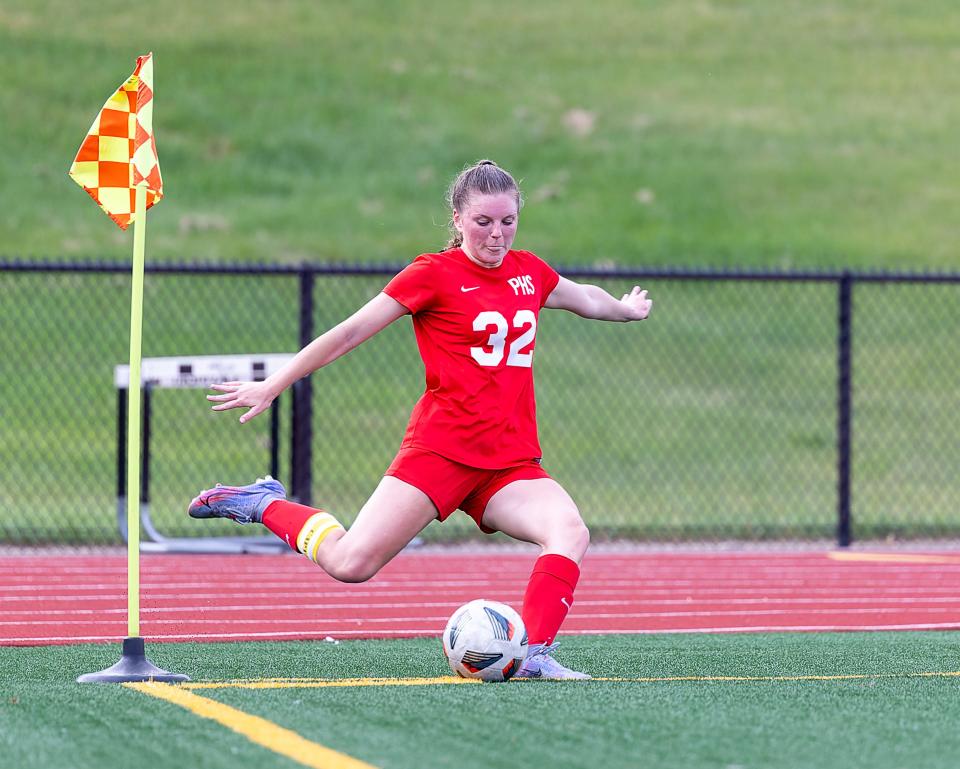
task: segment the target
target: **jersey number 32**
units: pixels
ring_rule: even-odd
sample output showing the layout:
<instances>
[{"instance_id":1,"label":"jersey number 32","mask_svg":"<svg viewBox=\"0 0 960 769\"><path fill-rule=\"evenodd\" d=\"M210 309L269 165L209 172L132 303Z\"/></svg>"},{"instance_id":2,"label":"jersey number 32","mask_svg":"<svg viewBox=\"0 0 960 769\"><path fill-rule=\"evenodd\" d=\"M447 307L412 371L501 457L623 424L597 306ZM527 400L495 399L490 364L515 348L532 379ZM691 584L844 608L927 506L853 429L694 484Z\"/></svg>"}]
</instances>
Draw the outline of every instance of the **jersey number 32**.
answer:
<instances>
[{"instance_id":1,"label":"jersey number 32","mask_svg":"<svg viewBox=\"0 0 960 769\"><path fill-rule=\"evenodd\" d=\"M496 329L491 333L484 346L470 348L471 356L482 366L491 367L498 366L503 359L507 336L509 329L507 320L501 313L494 311L483 311L478 314L473 322L473 331L486 331L492 327ZM513 316L513 328L526 330L509 344L506 365L527 368L532 367L533 351L523 352L524 348L533 342L536 334L537 318L531 310L521 309Z\"/></svg>"}]
</instances>

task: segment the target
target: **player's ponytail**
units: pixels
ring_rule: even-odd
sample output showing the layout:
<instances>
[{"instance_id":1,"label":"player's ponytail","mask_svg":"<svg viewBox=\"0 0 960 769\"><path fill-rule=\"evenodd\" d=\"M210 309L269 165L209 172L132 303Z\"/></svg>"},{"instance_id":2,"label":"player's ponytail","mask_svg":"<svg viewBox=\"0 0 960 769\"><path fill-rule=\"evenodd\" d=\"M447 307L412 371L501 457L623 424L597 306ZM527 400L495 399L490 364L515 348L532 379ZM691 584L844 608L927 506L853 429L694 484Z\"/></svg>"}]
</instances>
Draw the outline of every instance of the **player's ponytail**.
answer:
<instances>
[{"instance_id":1,"label":"player's ponytail","mask_svg":"<svg viewBox=\"0 0 960 769\"><path fill-rule=\"evenodd\" d=\"M474 194L488 195L506 193L515 195L518 209L523 203L519 188L511 174L498 166L494 161L483 159L464 169L449 187L447 194L447 202L451 211L455 210L461 212ZM451 237L445 248L447 250L458 247L462 244L462 234L454 226L451 218L449 225Z\"/></svg>"}]
</instances>

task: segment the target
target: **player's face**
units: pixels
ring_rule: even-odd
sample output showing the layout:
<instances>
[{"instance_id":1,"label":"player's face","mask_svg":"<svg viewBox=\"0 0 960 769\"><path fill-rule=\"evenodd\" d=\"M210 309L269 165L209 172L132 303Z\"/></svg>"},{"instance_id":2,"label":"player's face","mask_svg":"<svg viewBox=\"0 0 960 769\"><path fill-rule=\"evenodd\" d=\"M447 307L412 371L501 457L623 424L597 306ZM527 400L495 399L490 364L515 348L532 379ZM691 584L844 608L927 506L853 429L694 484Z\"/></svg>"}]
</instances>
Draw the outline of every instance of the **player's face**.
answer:
<instances>
[{"instance_id":1,"label":"player's face","mask_svg":"<svg viewBox=\"0 0 960 769\"><path fill-rule=\"evenodd\" d=\"M462 248L470 259L481 266L492 268L499 266L513 243L517 228L518 210L516 196L510 192L491 195L474 195L469 198L461 211L454 210L453 215L454 226L463 236Z\"/></svg>"}]
</instances>

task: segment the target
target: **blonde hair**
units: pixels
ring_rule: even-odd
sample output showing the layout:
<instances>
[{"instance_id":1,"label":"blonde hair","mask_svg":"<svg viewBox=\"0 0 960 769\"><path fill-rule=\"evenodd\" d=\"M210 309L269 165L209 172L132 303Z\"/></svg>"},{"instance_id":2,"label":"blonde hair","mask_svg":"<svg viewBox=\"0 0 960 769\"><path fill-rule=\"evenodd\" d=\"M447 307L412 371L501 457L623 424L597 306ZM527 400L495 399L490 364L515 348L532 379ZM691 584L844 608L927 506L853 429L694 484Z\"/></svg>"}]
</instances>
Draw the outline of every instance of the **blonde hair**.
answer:
<instances>
[{"instance_id":1,"label":"blonde hair","mask_svg":"<svg viewBox=\"0 0 960 769\"><path fill-rule=\"evenodd\" d=\"M510 173L498 166L494 161L485 159L477 161L474 165L466 167L457 177L450 186L447 193L447 202L451 210L462 211L471 197L475 194L488 195L506 193L512 193L516 199L518 210L522 207L523 202L518 185ZM445 250L458 247L462 244L462 233L455 228L451 219L449 224L451 237L446 246Z\"/></svg>"}]
</instances>

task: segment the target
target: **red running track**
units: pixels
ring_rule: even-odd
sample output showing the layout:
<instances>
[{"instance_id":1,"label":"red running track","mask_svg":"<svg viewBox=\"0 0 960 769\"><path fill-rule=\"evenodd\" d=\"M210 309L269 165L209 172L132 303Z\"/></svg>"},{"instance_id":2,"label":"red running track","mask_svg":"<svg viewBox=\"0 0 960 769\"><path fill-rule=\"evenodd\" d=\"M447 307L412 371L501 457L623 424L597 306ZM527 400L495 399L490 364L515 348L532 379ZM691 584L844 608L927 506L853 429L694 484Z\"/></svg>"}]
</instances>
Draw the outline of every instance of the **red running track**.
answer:
<instances>
[{"instance_id":1,"label":"red running track","mask_svg":"<svg viewBox=\"0 0 960 769\"><path fill-rule=\"evenodd\" d=\"M596 550L586 558L575 603L562 632L566 634L960 629L960 554L940 553L724 552L694 551L657 552ZM528 551L420 551L404 552L367 584L338 584L304 559L293 555L143 555L141 561L141 635L153 641L233 641L237 640L389 638L438 635L456 606L483 596L519 606L534 556ZM127 635L126 558L122 555L75 556L60 554L0 556L0 645L36 645L118 641Z\"/></svg>"}]
</instances>

